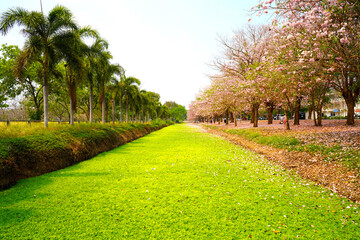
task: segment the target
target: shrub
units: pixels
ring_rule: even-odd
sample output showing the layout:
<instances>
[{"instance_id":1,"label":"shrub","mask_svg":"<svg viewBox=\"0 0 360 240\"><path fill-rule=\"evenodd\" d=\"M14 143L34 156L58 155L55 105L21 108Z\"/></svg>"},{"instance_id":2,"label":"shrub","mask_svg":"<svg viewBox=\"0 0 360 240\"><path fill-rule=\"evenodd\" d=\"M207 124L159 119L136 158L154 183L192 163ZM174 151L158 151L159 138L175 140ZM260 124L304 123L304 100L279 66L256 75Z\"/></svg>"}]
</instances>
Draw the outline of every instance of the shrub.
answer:
<instances>
[{"instance_id":1,"label":"shrub","mask_svg":"<svg viewBox=\"0 0 360 240\"><path fill-rule=\"evenodd\" d=\"M58 126L54 129L42 130L35 134L0 139L0 189L6 188L14 184L20 179L40 175L52 171L60 169L88 159L102 152L107 151L143 136L151 132L166 126L170 125L170 122L160 121L154 121L150 123L136 123L104 124L82 124L71 126L68 125Z\"/></svg>"}]
</instances>

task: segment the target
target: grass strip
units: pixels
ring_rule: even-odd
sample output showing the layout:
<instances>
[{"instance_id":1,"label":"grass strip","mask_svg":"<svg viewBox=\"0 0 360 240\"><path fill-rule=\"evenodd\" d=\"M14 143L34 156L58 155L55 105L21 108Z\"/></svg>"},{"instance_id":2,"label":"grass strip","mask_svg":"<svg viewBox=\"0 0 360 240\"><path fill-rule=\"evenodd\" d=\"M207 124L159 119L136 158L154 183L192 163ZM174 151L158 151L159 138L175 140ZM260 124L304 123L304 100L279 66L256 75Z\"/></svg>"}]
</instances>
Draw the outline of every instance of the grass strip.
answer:
<instances>
[{"instance_id":1,"label":"grass strip","mask_svg":"<svg viewBox=\"0 0 360 240\"><path fill-rule=\"evenodd\" d=\"M242 137L250 141L256 142L256 143L270 146L281 149L286 149L290 151L294 151L303 152L313 153L322 155L324 160L329 161L336 161L341 163L350 169L353 169L359 171L360 169L360 153L358 149L354 149L347 147L343 147L338 144L326 145L319 143L305 143L299 140L291 134L269 134L264 132L259 129L223 129L224 132ZM202 125L208 128L216 130L219 128L215 126Z\"/></svg>"},{"instance_id":2,"label":"grass strip","mask_svg":"<svg viewBox=\"0 0 360 240\"><path fill-rule=\"evenodd\" d=\"M322 187L298 178L270 163L261 157L218 137L208 134L188 125L183 124L168 127L91 159L61 170L21 181L13 188L0 192L0 239L95 239L235 239L253 238L258 239L360 239L359 205L337 195Z\"/></svg>"}]
</instances>

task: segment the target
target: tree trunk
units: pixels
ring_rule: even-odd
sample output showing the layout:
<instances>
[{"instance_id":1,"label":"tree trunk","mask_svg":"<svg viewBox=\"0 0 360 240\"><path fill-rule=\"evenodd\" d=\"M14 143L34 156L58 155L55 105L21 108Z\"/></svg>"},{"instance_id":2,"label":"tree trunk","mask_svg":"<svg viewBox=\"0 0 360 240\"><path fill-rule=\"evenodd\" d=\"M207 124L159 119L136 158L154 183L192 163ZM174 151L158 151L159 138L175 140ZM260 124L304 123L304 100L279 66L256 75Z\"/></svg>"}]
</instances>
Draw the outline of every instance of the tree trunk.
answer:
<instances>
[{"instance_id":1,"label":"tree trunk","mask_svg":"<svg viewBox=\"0 0 360 240\"><path fill-rule=\"evenodd\" d=\"M135 121L134 120L134 105L132 105L131 113L132 117L131 122Z\"/></svg>"},{"instance_id":2,"label":"tree trunk","mask_svg":"<svg viewBox=\"0 0 360 240\"><path fill-rule=\"evenodd\" d=\"M295 108L294 121L294 125L300 125L300 112L301 102L301 98L299 97L298 96L295 102Z\"/></svg>"},{"instance_id":3,"label":"tree trunk","mask_svg":"<svg viewBox=\"0 0 360 240\"><path fill-rule=\"evenodd\" d=\"M321 106L317 111L317 126L322 126L322 111Z\"/></svg>"},{"instance_id":4,"label":"tree trunk","mask_svg":"<svg viewBox=\"0 0 360 240\"><path fill-rule=\"evenodd\" d=\"M258 114L259 104L253 104L253 108L252 106L253 112L253 119L254 117L253 122L253 127L258 127Z\"/></svg>"},{"instance_id":5,"label":"tree trunk","mask_svg":"<svg viewBox=\"0 0 360 240\"><path fill-rule=\"evenodd\" d=\"M270 103L267 107L268 123L269 124L273 124L273 119L272 114L273 116L274 107L271 103L271 106Z\"/></svg>"},{"instance_id":6,"label":"tree trunk","mask_svg":"<svg viewBox=\"0 0 360 240\"><path fill-rule=\"evenodd\" d=\"M48 51L46 48L44 54L43 66L44 70L43 83L43 95L44 113L44 127L47 128L48 126L48 119L49 121L48 114L48 92L49 94L48 78L49 68Z\"/></svg>"},{"instance_id":7,"label":"tree trunk","mask_svg":"<svg viewBox=\"0 0 360 240\"><path fill-rule=\"evenodd\" d=\"M69 122L72 127L74 123L74 111L73 104L71 98L70 99L70 115Z\"/></svg>"},{"instance_id":8,"label":"tree trunk","mask_svg":"<svg viewBox=\"0 0 360 240\"><path fill-rule=\"evenodd\" d=\"M126 122L129 122L129 106L130 105L126 104Z\"/></svg>"},{"instance_id":9,"label":"tree trunk","mask_svg":"<svg viewBox=\"0 0 360 240\"><path fill-rule=\"evenodd\" d=\"M237 118L236 113L232 114L235 116L234 120L235 124L235 127L237 127Z\"/></svg>"},{"instance_id":10,"label":"tree trunk","mask_svg":"<svg viewBox=\"0 0 360 240\"><path fill-rule=\"evenodd\" d=\"M226 125L230 124L229 123L229 110L226 110Z\"/></svg>"},{"instance_id":11,"label":"tree trunk","mask_svg":"<svg viewBox=\"0 0 360 240\"><path fill-rule=\"evenodd\" d=\"M313 112L312 107L310 104L309 108L308 112L309 111L308 119L311 120L312 118L312 110Z\"/></svg>"},{"instance_id":12,"label":"tree trunk","mask_svg":"<svg viewBox=\"0 0 360 240\"><path fill-rule=\"evenodd\" d=\"M105 93L102 100L102 105L101 103L102 107L102 124L105 124L106 123L105 118Z\"/></svg>"},{"instance_id":13,"label":"tree trunk","mask_svg":"<svg viewBox=\"0 0 360 240\"><path fill-rule=\"evenodd\" d=\"M47 128L48 126L48 83L47 74L48 73L44 74L43 91L43 96L44 112L44 127Z\"/></svg>"},{"instance_id":14,"label":"tree trunk","mask_svg":"<svg viewBox=\"0 0 360 240\"><path fill-rule=\"evenodd\" d=\"M286 113L285 118L286 121L285 122L286 126L286 130L290 130L289 118Z\"/></svg>"},{"instance_id":15,"label":"tree trunk","mask_svg":"<svg viewBox=\"0 0 360 240\"><path fill-rule=\"evenodd\" d=\"M89 120L90 123L93 123L93 87L91 84L89 90L90 95L89 102L89 110L90 114L88 115L90 115Z\"/></svg>"},{"instance_id":16,"label":"tree trunk","mask_svg":"<svg viewBox=\"0 0 360 240\"><path fill-rule=\"evenodd\" d=\"M114 125L115 121L115 98L112 102L112 122Z\"/></svg>"},{"instance_id":17,"label":"tree trunk","mask_svg":"<svg viewBox=\"0 0 360 240\"><path fill-rule=\"evenodd\" d=\"M251 119L250 123L254 123L255 115L255 111L253 106L252 105L251 112Z\"/></svg>"},{"instance_id":18,"label":"tree trunk","mask_svg":"<svg viewBox=\"0 0 360 240\"><path fill-rule=\"evenodd\" d=\"M234 116L233 112L230 112L230 121L231 123L234 122Z\"/></svg>"},{"instance_id":19,"label":"tree trunk","mask_svg":"<svg viewBox=\"0 0 360 240\"><path fill-rule=\"evenodd\" d=\"M284 114L285 114L284 117L286 119L283 119L283 124L285 125L285 129L288 130L290 130L290 127L288 113L289 112L288 109L290 104L288 100L288 104L285 105Z\"/></svg>"},{"instance_id":20,"label":"tree trunk","mask_svg":"<svg viewBox=\"0 0 360 240\"><path fill-rule=\"evenodd\" d=\"M314 125L317 126L317 124L316 111L314 110L312 111L313 113Z\"/></svg>"},{"instance_id":21,"label":"tree trunk","mask_svg":"<svg viewBox=\"0 0 360 240\"><path fill-rule=\"evenodd\" d=\"M128 115L129 111L129 107L128 100L126 102L126 122L128 122L128 118L129 114Z\"/></svg>"},{"instance_id":22,"label":"tree trunk","mask_svg":"<svg viewBox=\"0 0 360 240\"><path fill-rule=\"evenodd\" d=\"M344 98L345 102L347 106L348 111L347 112L347 118L346 125L354 125L355 123L355 115L354 117L355 112L354 107L355 109L355 103L356 101L351 97L346 97L348 98Z\"/></svg>"}]
</instances>

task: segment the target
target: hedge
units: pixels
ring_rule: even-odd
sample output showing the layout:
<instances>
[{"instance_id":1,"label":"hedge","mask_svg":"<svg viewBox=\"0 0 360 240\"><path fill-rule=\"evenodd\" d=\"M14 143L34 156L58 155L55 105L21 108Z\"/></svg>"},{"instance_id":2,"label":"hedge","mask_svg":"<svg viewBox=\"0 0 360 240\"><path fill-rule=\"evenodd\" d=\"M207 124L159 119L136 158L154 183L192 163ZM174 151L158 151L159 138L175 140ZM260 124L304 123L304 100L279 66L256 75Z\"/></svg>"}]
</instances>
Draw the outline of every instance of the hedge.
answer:
<instances>
[{"instance_id":1,"label":"hedge","mask_svg":"<svg viewBox=\"0 0 360 240\"><path fill-rule=\"evenodd\" d=\"M111 124L81 124L73 126L64 126L63 128L52 131L44 131L31 135L19 137L0 139L0 190L8 188L14 185L18 180L39 175L64 168L74 164L91 158L102 152L108 151L116 147L120 146L171 124L170 122L159 121L155 121L150 123L133 123Z\"/></svg>"}]
</instances>

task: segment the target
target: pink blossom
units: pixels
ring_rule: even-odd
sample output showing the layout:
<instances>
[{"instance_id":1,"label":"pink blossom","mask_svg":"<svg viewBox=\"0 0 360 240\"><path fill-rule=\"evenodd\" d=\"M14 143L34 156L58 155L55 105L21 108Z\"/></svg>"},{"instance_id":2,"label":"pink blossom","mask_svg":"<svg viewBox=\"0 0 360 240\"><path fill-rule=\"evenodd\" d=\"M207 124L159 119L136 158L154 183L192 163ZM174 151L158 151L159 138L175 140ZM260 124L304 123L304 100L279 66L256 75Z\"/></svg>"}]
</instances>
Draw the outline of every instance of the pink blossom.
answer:
<instances>
[{"instance_id":1,"label":"pink blossom","mask_svg":"<svg viewBox=\"0 0 360 240\"><path fill-rule=\"evenodd\" d=\"M342 43L348 43L348 40L345 38L341 38L340 41Z\"/></svg>"}]
</instances>

